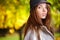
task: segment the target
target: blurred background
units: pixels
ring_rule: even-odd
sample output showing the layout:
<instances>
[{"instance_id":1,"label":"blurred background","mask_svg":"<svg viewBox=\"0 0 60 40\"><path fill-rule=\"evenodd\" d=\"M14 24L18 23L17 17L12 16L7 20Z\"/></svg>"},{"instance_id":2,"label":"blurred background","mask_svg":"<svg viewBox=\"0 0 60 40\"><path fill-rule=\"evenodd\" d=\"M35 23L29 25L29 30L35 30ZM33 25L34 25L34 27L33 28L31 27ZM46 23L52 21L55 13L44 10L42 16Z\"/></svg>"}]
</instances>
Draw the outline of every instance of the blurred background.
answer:
<instances>
[{"instance_id":1,"label":"blurred background","mask_svg":"<svg viewBox=\"0 0 60 40\"><path fill-rule=\"evenodd\" d=\"M30 14L30 6L29 1L31 0L0 0L0 40L21 40L21 32L23 31L21 31L23 27L23 26L27 21ZM51 23L52 27L54 27L55 33L54 37L55 35L55 40L60 40L60 0L46 0L52 4L51 7L51 14L52 18Z\"/></svg>"}]
</instances>

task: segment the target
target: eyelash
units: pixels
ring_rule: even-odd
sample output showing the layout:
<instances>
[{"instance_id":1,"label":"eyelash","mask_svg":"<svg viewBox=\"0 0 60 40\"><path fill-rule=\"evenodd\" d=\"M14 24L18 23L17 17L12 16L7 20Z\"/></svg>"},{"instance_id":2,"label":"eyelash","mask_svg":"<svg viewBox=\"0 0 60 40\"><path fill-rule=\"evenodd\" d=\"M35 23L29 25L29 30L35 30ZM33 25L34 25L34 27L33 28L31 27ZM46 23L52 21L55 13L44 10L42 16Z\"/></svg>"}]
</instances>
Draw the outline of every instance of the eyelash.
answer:
<instances>
[{"instance_id":1,"label":"eyelash","mask_svg":"<svg viewBox=\"0 0 60 40\"><path fill-rule=\"evenodd\" d=\"M42 7L37 7L40 8ZM45 8L47 8L46 6Z\"/></svg>"},{"instance_id":2,"label":"eyelash","mask_svg":"<svg viewBox=\"0 0 60 40\"><path fill-rule=\"evenodd\" d=\"M37 7L40 8L42 7Z\"/></svg>"}]
</instances>

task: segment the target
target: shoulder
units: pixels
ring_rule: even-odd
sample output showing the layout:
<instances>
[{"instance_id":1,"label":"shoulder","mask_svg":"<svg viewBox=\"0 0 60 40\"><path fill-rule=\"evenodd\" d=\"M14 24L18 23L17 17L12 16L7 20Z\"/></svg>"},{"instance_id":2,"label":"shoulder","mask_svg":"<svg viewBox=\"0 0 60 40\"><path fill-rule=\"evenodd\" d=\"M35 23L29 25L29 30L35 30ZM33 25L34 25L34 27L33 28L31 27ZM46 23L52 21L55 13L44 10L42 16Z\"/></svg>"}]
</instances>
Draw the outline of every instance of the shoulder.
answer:
<instances>
[{"instance_id":1,"label":"shoulder","mask_svg":"<svg viewBox=\"0 0 60 40\"><path fill-rule=\"evenodd\" d=\"M24 38L24 40L37 40L37 36L35 31L29 30Z\"/></svg>"}]
</instances>

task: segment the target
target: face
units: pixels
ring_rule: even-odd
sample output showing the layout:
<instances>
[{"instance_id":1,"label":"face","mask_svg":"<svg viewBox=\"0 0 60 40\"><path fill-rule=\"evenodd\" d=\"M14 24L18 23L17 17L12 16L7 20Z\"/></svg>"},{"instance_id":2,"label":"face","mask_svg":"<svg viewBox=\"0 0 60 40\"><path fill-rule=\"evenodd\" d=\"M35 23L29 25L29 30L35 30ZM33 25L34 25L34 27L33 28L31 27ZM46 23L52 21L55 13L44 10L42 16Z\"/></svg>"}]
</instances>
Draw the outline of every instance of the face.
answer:
<instances>
[{"instance_id":1,"label":"face","mask_svg":"<svg viewBox=\"0 0 60 40\"><path fill-rule=\"evenodd\" d=\"M47 15L47 8L46 3L42 3L38 5L36 9L37 16L42 19L45 19Z\"/></svg>"}]
</instances>

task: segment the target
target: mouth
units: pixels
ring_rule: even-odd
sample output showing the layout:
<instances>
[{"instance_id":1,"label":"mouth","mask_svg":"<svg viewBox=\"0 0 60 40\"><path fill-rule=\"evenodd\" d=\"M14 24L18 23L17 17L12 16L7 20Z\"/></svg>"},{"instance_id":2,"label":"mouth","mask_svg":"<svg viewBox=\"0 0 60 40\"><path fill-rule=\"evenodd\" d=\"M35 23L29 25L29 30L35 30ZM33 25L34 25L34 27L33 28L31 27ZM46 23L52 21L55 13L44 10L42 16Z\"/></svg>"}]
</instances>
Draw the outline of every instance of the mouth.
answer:
<instances>
[{"instance_id":1,"label":"mouth","mask_svg":"<svg viewBox=\"0 0 60 40\"><path fill-rule=\"evenodd\" d=\"M44 13L43 12L43 16L46 16L48 14Z\"/></svg>"},{"instance_id":2,"label":"mouth","mask_svg":"<svg viewBox=\"0 0 60 40\"><path fill-rule=\"evenodd\" d=\"M41 15L44 16L46 16L46 14Z\"/></svg>"}]
</instances>

